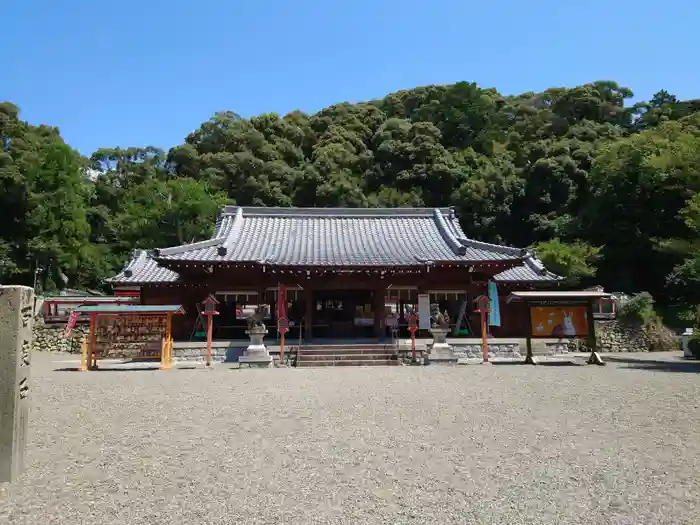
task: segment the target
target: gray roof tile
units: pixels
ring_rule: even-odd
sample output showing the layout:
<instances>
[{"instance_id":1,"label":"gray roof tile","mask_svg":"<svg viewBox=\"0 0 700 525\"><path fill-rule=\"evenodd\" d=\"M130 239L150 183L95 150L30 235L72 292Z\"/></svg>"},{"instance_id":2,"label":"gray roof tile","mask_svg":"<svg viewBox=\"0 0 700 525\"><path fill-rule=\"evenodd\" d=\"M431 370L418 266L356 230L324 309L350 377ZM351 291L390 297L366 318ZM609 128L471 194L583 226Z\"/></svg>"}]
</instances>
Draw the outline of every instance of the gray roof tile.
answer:
<instances>
[{"instance_id":1,"label":"gray roof tile","mask_svg":"<svg viewBox=\"0 0 700 525\"><path fill-rule=\"evenodd\" d=\"M154 251L153 256L157 261L254 262L272 265L339 266L412 266L433 262L463 262L520 260L528 254L526 250L484 243L466 238L452 209L409 208L373 209L329 208L288 208L226 207L220 216L214 236L207 241Z\"/></svg>"},{"instance_id":2,"label":"gray roof tile","mask_svg":"<svg viewBox=\"0 0 700 525\"><path fill-rule=\"evenodd\" d=\"M117 284L165 283L178 281L180 275L167 268L158 265L158 263L150 257L146 250L135 250L132 258L124 267L120 273L113 277L105 281Z\"/></svg>"},{"instance_id":3,"label":"gray roof tile","mask_svg":"<svg viewBox=\"0 0 700 525\"><path fill-rule=\"evenodd\" d=\"M494 276L494 280L500 282L554 282L563 280L560 276L548 271L538 259L532 255L530 255L524 259L522 264L499 273Z\"/></svg>"}]
</instances>

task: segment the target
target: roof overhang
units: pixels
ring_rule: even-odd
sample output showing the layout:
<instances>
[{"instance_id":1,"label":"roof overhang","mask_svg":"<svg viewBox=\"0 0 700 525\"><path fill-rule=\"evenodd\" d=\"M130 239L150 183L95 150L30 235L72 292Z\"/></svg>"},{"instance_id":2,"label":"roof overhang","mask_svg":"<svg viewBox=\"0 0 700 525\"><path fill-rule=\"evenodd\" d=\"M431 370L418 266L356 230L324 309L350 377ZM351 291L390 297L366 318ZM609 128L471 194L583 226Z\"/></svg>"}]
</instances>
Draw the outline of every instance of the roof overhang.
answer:
<instances>
[{"instance_id":1,"label":"roof overhang","mask_svg":"<svg viewBox=\"0 0 700 525\"><path fill-rule=\"evenodd\" d=\"M590 290L574 291L563 291L557 290L555 291L513 291L508 297L507 302L518 301L532 302L541 301L556 301L560 302L575 301L589 301L612 297L611 294L599 291Z\"/></svg>"},{"instance_id":2,"label":"roof overhang","mask_svg":"<svg viewBox=\"0 0 700 525\"><path fill-rule=\"evenodd\" d=\"M184 308L180 305L106 305L83 305L76 308L75 312L91 314L114 315L154 315L177 314L184 314Z\"/></svg>"}]
</instances>

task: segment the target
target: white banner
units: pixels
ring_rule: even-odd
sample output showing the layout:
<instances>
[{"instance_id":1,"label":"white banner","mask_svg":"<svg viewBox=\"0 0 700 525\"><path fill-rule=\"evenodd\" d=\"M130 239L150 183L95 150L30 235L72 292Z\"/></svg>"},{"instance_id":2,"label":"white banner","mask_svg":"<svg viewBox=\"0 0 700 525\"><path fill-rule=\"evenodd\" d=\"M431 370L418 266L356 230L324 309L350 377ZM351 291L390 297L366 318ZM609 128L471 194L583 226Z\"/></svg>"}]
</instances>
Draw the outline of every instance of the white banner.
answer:
<instances>
[{"instance_id":1,"label":"white banner","mask_svg":"<svg viewBox=\"0 0 700 525\"><path fill-rule=\"evenodd\" d=\"M418 309L419 325L419 329L423 329L427 330L430 329L430 294L418 294Z\"/></svg>"}]
</instances>

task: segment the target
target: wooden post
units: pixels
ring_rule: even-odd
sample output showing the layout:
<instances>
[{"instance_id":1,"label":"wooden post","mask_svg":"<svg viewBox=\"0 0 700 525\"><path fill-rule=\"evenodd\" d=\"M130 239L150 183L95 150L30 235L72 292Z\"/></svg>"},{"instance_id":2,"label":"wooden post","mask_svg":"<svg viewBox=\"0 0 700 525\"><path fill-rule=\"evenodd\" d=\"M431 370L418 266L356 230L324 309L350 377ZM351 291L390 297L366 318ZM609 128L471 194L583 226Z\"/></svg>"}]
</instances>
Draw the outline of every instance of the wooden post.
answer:
<instances>
[{"instance_id":1,"label":"wooden post","mask_svg":"<svg viewBox=\"0 0 700 525\"><path fill-rule=\"evenodd\" d=\"M96 350L96 325L97 313L91 313L90 316L89 337L88 356L88 364L87 366L89 370L93 369L97 367Z\"/></svg>"},{"instance_id":2,"label":"wooden post","mask_svg":"<svg viewBox=\"0 0 700 525\"><path fill-rule=\"evenodd\" d=\"M284 353L285 337L285 333L284 331L280 331L280 365L284 363Z\"/></svg>"},{"instance_id":3,"label":"wooden post","mask_svg":"<svg viewBox=\"0 0 700 525\"><path fill-rule=\"evenodd\" d=\"M375 337L383 339L385 335L385 331L382 325L385 318L385 287L379 285L373 292L373 331Z\"/></svg>"},{"instance_id":4,"label":"wooden post","mask_svg":"<svg viewBox=\"0 0 700 525\"><path fill-rule=\"evenodd\" d=\"M489 362L489 358L487 332L487 318L488 312L482 307L480 312L481 318L482 346L482 350L483 362L487 363Z\"/></svg>"},{"instance_id":5,"label":"wooden post","mask_svg":"<svg viewBox=\"0 0 700 525\"><path fill-rule=\"evenodd\" d=\"M590 364L605 365L605 364L597 351L597 344L595 332L595 327L593 313L593 300L589 300L587 306L587 313L588 343L591 353L587 363Z\"/></svg>"},{"instance_id":6,"label":"wooden post","mask_svg":"<svg viewBox=\"0 0 700 525\"><path fill-rule=\"evenodd\" d=\"M412 358L412 362L416 363L416 352L415 333L415 329L414 329L412 330L411 331L411 344Z\"/></svg>"},{"instance_id":7,"label":"wooden post","mask_svg":"<svg viewBox=\"0 0 700 525\"><path fill-rule=\"evenodd\" d=\"M415 336L417 329L417 318L415 314L410 314L408 321L408 329L411 335L411 346L412 356L411 363L416 365L416 349Z\"/></svg>"},{"instance_id":8,"label":"wooden post","mask_svg":"<svg viewBox=\"0 0 700 525\"><path fill-rule=\"evenodd\" d=\"M87 339L83 339L81 346L81 360L80 371L87 371L88 369L88 353L87 346L88 348Z\"/></svg>"},{"instance_id":9,"label":"wooden post","mask_svg":"<svg viewBox=\"0 0 700 525\"><path fill-rule=\"evenodd\" d=\"M537 365L537 361L534 357L532 347L532 313L531 309L532 307L530 303L524 303L527 310L527 320L528 318L527 327L526 350L526 355L525 364Z\"/></svg>"},{"instance_id":10,"label":"wooden post","mask_svg":"<svg viewBox=\"0 0 700 525\"><path fill-rule=\"evenodd\" d=\"M162 370L167 368L167 363L168 355L167 357L168 346L166 338L164 334L161 341L161 362L160 369Z\"/></svg>"},{"instance_id":11,"label":"wooden post","mask_svg":"<svg viewBox=\"0 0 700 525\"><path fill-rule=\"evenodd\" d=\"M314 306L313 299L313 292L311 286L307 283L304 289L305 294L305 314L304 319L306 327L304 333L304 340L308 342L313 336L313 329L312 331L313 319Z\"/></svg>"},{"instance_id":12,"label":"wooden post","mask_svg":"<svg viewBox=\"0 0 700 525\"><path fill-rule=\"evenodd\" d=\"M172 314L168 313L166 320L165 334L166 346L166 354L165 369L170 369L172 365L172 358L171 354L172 342L171 338L172 326Z\"/></svg>"},{"instance_id":13,"label":"wooden post","mask_svg":"<svg viewBox=\"0 0 700 525\"><path fill-rule=\"evenodd\" d=\"M212 355L213 323L213 317L211 312L207 312L207 345L206 366L211 368L212 364Z\"/></svg>"}]
</instances>

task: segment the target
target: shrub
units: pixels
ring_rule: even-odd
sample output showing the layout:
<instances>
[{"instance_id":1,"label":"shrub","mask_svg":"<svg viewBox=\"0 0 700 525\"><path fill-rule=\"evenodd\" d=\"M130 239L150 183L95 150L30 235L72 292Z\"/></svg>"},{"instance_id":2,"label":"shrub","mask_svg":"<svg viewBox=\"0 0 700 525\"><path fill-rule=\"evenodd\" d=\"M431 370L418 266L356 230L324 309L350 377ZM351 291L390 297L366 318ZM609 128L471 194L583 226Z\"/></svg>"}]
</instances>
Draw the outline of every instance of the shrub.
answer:
<instances>
[{"instance_id":1,"label":"shrub","mask_svg":"<svg viewBox=\"0 0 700 525\"><path fill-rule=\"evenodd\" d=\"M656 317L654 310L654 298L647 292L640 292L627 299L619 305L618 314L618 318L624 321L635 322L646 324L651 320Z\"/></svg>"},{"instance_id":2,"label":"shrub","mask_svg":"<svg viewBox=\"0 0 700 525\"><path fill-rule=\"evenodd\" d=\"M695 329L694 331L694 335L689 338L688 347L692 354L695 359L700 359L700 334L695 335Z\"/></svg>"}]
</instances>

